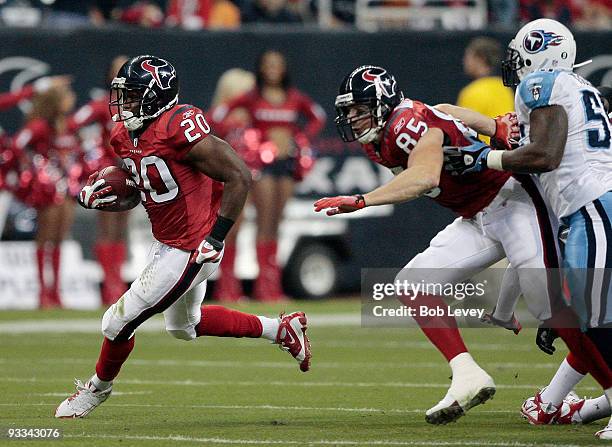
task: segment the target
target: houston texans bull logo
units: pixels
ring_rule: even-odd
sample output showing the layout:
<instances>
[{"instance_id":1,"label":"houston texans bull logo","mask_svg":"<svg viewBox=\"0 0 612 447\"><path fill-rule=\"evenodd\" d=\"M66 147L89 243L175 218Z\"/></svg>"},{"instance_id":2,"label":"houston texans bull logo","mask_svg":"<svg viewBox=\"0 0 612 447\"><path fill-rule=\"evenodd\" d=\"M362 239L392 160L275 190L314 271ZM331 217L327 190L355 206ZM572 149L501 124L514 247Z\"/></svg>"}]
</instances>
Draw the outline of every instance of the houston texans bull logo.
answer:
<instances>
[{"instance_id":1,"label":"houston texans bull logo","mask_svg":"<svg viewBox=\"0 0 612 447\"><path fill-rule=\"evenodd\" d=\"M366 90L373 86L379 90L381 94L388 98L392 97L395 92L396 80L391 76L384 76L388 73L383 69L370 68L362 73L362 79L371 84L363 88ZM375 71L379 71L378 73Z\"/></svg>"},{"instance_id":2,"label":"houston texans bull logo","mask_svg":"<svg viewBox=\"0 0 612 447\"><path fill-rule=\"evenodd\" d=\"M546 32L543 30L534 30L525 36L523 43L526 52L533 54L546 50L550 46L558 46L566 38L551 32Z\"/></svg>"},{"instance_id":3,"label":"houston texans bull logo","mask_svg":"<svg viewBox=\"0 0 612 447\"><path fill-rule=\"evenodd\" d=\"M152 65L152 60L150 59L142 61L141 66L145 71L149 72L155 81L156 84L163 90L170 89L170 82L176 75L175 70L170 68L169 64L165 61L160 65Z\"/></svg>"}]
</instances>

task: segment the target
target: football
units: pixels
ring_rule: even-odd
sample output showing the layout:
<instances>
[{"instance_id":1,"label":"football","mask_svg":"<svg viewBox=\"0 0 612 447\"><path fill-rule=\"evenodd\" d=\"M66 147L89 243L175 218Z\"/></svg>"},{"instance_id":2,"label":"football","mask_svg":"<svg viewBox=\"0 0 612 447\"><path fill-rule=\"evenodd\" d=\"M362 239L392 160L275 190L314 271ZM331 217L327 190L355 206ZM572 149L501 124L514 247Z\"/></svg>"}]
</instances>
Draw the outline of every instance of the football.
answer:
<instances>
[{"instance_id":1,"label":"football","mask_svg":"<svg viewBox=\"0 0 612 447\"><path fill-rule=\"evenodd\" d=\"M118 197L117 203L102 210L115 212L130 210L137 206L141 200L141 194L129 172L121 168L114 166L108 166L100 171L96 179L105 179L105 185L112 188L111 194Z\"/></svg>"}]
</instances>

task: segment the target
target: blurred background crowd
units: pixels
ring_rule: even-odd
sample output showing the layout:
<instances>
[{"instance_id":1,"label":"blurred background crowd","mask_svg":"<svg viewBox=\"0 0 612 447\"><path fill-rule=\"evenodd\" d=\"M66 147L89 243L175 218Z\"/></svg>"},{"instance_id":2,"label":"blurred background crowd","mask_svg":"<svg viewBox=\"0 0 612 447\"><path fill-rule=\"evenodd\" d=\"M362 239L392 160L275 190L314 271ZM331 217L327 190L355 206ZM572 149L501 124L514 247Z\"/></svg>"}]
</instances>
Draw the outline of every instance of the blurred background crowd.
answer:
<instances>
[{"instance_id":1,"label":"blurred background crowd","mask_svg":"<svg viewBox=\"0 0 612 447\"><path fill-rule=\"evenodd\" d=\"M267 24L308 26L317 24L325 28L348 27L370 30L391 27L409 29L481 29L489 25L509 28L540 17L552 18L580 29L610 29L612 25L612 0L80 0L0 0L0 20L7 26L46 26L60 28L67 28L91 24L102 27L117 24L124 24L149 28L174 27L190 30L236 30L244 26Z\"/></svg>"}]
</instances>

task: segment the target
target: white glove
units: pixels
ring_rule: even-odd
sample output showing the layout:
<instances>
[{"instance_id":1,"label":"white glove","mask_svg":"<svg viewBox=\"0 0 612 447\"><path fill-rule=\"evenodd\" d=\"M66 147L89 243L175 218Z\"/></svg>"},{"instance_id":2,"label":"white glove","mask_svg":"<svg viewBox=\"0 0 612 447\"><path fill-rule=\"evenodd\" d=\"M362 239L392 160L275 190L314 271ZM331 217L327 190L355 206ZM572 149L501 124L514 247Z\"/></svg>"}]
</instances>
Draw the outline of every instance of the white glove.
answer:
<instances>
[{"instance_id":1,"label":"white glove","mask_svg":"<svg viewBox=\"0 0 612 447\"><path fill-rule=\"evenodd\" d=\"M224 243L212 238L213 237L208 236L201 242L198 248L197 252L197 256L195 262L199 264L208 263L218 263L222 258L224 250Z\"/></svg>"},{"instance_id":2,"label":"white glove","mask_svg":"<svg viewBox=\"0 0 612 447\"><path fill-rule=\"evenodd\" d=\"M105 183L105 179L94 180L97 178L98 172L96 172L90 176L86 185L82 189L79 194L78 199L79 204L85 208L90 209L101 209L113 205L117 199L116 195L107 196L113 189L109 186L104 187Z\"/></svg>"}]
</instances>

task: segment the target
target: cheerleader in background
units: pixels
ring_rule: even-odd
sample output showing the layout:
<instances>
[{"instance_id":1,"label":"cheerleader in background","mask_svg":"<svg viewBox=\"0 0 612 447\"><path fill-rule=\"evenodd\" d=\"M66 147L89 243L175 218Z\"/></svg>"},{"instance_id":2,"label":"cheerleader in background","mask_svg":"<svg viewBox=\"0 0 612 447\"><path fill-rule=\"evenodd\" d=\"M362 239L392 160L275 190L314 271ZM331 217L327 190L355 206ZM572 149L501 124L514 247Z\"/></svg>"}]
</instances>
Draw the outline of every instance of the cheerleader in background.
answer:
<instances>
[{"instance_id":1,"label":"cheerleader in background","mask_svg":"<svg viewBox=\"0 0 612 447\"><path fill-rule=\"evenodd\" d=\"M244 132L245 155L256 154L256 160L243 159L252 167L257 166L254 185L251 191L250 198L257 211L257 225L256 250L260 273L254 285L254 298L261 301L277 301L285 299L281 283L281 273L277 263L277 249L278 231L285 205L293 194L295 182L301 180L312 162L309 152L309 140L317 136L325 122L325 113L321 107L290 84L285 56L278 51L268 50L259 57L256 67L256 82L254 88L234 99L213 109L211 119L215 130L222 135L228 134L227 129L232 129L231 112L238 109L246 111L252 132ZM227 242L222 267L222 280L238 284L232 277L236 246ZM221 288L224 300L234 300L240 297L235 287ZM300 125L300 119L305 119L305 126Z\"/></svg>"},{"instance_id":2,"label":"cheerleader in background","mask_svg":"<svg viewBox=\"0 0 612 447\"><path fill-rule=\"evenodd\" d=\"M129 211L124 212L98 212L97 240L93 250L104 275L101 292L102 304L107 307L115 303L128 288L121 277L121 268L126 259L127 250L126 243L128 216ZM80 134L86 154L87 168L91 173L112 165L121 167L122 163L109 144L110 134L114 124L111 118L108 103L108 96L105 91L100 97L95 98L77 110L69 119L68 126L71 132ZM114 58L108 68L106 81L108 87L122 65L128 60L127 56L120 55ZM89 132L81 129L94 130Z\"/></svg>"},{"instance_id":3,"label":"cheerleader in background","mask_svg":"<svg viewBox=\"0 0 612 447\"><path fill-rule=\"evenodd\" d=\"M60 270L61 243L69 232L73 220L74 210L74 199L80 188L80 184L84 177L83 161L77 138L68 130L68 119L76 101L76 96L68 84L51 88L43 93L35 93L32 99L32 109L23 128L16 134L12 141L13 147L20 165L18 185L13 189L17 197L37 210L38 222L36 238L36 255L38 271L40 304L40 308L61 307L59 274Z\"/></svg>"},{"instance_id":4,"label":"cheerleader in background","mask_svg":"<svg viewBox=\"0 0 612 447\"><path fill-rule=\"evenodd\" d=\"M247 141L254 131L250 126L250 116L247 109L237 107L226 113L222 125L215 126L214 132L228 142L235 150L249 168L253 177L257 177L260 168L258 163L259 157L257 147L253 148ZM222 302L234 302L240 300L244 295L241 283L234 273L235 260L237 252L236 245L237 234L243 218L243 213L235 223L225 240L225 247L223 259L220 266L220 275L215 283L213 294L213 299ZM232 68L223 73L219 79L213 96L212 105L213 111L252 90L255 85L255 77L253 73L239 68ZM210 114L207 119L212 122Z\"/></svg>"}]
</instances>

